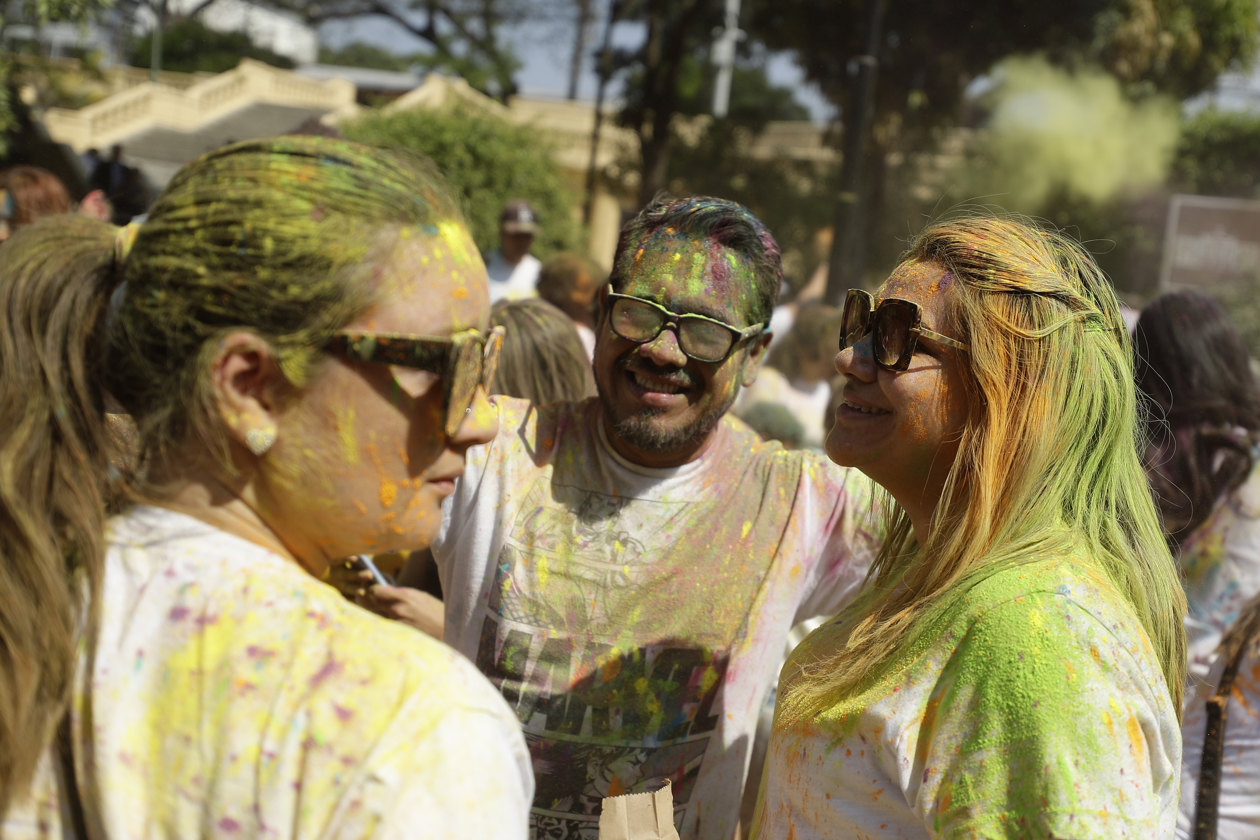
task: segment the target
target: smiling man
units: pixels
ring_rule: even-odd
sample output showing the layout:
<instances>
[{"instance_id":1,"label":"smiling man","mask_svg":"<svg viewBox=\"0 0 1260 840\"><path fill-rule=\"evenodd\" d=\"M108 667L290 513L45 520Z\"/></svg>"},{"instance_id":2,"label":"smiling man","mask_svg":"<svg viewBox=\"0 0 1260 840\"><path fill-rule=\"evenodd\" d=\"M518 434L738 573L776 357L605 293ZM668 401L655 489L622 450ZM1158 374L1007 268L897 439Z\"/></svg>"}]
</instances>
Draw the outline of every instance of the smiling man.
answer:
<instances>
[{"instance_id":1,"label":"smiling man","mask_svg":"<svg viewBox=\"0 0 1260 840\"><path fill-rule=\"evenodd\" d=\"M657 201L623 229L598 324L594 362L598 399L543 407L501 397L500 433L492 443L469 452L467 470L445 511L442 533L434 548L446 595L446 640L474 660L513 706L524 729L537 780L531 828L538 838L596 838L602 797L651 790L672 780L678 830L683 838L730 838L735 830L757 717L774 682L789 629L801 619L834 613L859 587L874 551L869 483L819 456L765 443L727 412L742 386L753 382L771 337L766 328L782 274L778 246L764 225L744 207L730 201L695 197Z\"/></svg>"}]
</instances>

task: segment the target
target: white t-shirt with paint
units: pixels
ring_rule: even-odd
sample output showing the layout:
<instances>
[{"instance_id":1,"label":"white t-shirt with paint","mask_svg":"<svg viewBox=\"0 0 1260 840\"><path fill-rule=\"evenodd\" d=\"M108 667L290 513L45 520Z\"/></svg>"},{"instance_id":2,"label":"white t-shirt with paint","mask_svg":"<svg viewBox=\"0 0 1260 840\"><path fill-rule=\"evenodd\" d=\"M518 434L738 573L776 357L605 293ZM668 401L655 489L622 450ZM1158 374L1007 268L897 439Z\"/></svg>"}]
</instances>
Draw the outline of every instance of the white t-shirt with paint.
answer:
<instances>
[{"instance_id":1,"label":"white t-shirt with paint","mask_svg":"<svg viewBox=\"0 0 1260 840\"><path fill-rule=\"evenodd\" d=\"M537 838L596 838L602 797L656 789L668 778L673 784L676 825L684 839L729 840L734 830L757 717L777 669L790 628L803 618L834 613L860 585L873 553L869 480L810 452L789 452L760 440L744 423L728 416L718 424L715 441L700 459L673 469L651 469L629 463L614 453L603 434L598 400L534 409L525 401L501 398L500 432L492 443L469 451L467 470L446 508L442 536L434 545L446 600L446 640L478 663L517 711L531 752L538 787L530 824Z\"/></svg>"},{"instance_id":2,"label":"white t-shirt with paint","mask_svg":"<svg viewBox=\"0 0 1260 840\"><path fill-rule=\"evenodd\" d=\"M161 837L442 838L524 838L532 780L518 725L499 695L461 656L431 638L358 608L289 560L191 517L154 507L138 507L110 521L99 630L89 686L76 698L74 721L79 791L93 836L117 838ZM72 836L53 761L45 759L30 796L18 802L3 821L6 839Z\"/></svg>"},{"instance_id":3,"label":"white t-shirt with paint","mask_svg":"<svg viewBox=\"0 0 1260 840\"><path fill-rule=\"evenodd\" d=\"M1081 559L1037 561L998 573L977 584L865 686L813 713L795 711L791 697L804 679L800 669L839 648L843 631L830 623L815 631L793 653L783 671L754 834L766 840L832 838L1073 838L1077 840L1165 840L1172 837L1176 818L1181 745L1176 713L1153 649L1141 625L1103 577Z\"/></svg>"},{"instance_id":4,"label":"white t-shirt with paint","mask_svg":"<svg viewBox=\"0 0 1260 840\"><path fill-rule=\"evenodd\" d=\"M1260 591L1260 463L1248 480L1219 505L1199 527L1183 541L1178 558L1188 602L1186 625L1188 641L1191 688L1206 676L1213 665L1222 636L1238 618L1240 609Z\"/></svg>"},{"instance_id":5,"label":"white t-shirt with paint","mask_svg":"<svg viewBox=\"0 0 1260 840\"><path fill-rule=\"evenodd\" d=\"M1177 830L1179 840L1191 838L1206 723L1206 702L1212 697L1225 665L1217 651L1224 634L1238 619L1240 609L1260 592L1260 465L1245 483L1227 498L1182 544L1178 560L1183 576L1189 608L1186 621L1190 659L1190 675L1184 703L1183 733L1184 745L1181 804ZM1260 656L1253 652L1243 660L1228 703L1218 811L1218 840L1257 840L1260 836Z\"/></svg>"}]
</instances>

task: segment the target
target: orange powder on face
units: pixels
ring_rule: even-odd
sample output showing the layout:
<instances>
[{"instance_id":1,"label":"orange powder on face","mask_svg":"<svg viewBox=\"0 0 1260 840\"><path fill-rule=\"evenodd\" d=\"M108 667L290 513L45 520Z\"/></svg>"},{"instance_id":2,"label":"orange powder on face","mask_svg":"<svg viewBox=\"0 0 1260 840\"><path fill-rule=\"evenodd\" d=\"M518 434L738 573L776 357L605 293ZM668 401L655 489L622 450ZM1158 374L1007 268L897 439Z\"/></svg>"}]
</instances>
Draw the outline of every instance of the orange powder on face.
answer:
<instances>
[{"instance_id":1,"label":"orange powder on face","mask_svg":"<svg viewBox=\"0 0 1260 840\"><path fill-rule=\"evenodd\" d=\"M466 287L462 286L456 286L452 291L452 296L457 300L464 300L469 297L469 293Z\"/></svg>"},{"instance_id":2,"label":"orange powder on face","mask_svg":"<svg viewBox=\"0 0 1260 840\"><path fill-rule=\"evenodd\" d=\"M381 505L386 508L393 506L397 498L398 490L397 484L388 479L382 479L379 490L379 497Z\"/></svg>"}]
</instances>

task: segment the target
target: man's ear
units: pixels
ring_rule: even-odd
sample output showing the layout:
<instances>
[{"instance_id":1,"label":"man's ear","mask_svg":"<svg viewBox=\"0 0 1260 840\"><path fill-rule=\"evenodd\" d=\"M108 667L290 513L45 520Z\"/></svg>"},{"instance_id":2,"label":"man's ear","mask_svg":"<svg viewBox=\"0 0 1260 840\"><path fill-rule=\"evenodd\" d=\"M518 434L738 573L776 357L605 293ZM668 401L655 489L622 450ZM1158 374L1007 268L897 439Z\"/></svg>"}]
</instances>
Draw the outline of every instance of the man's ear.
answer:
<instances>
[{"instance_id":1,"label":"man's ear","mask_svg":"<svg viewBox=\"0 0 1260 840\"><path fill-rule=\"evenodd\" d=\"M599 291L596 300L596 317L595 321L597 329L601 325L604 318L608 311L608 296L611 290L610 284L604 284Z\"/></svg>"},{"instance_id":2,"label":"man's ear","mask_svg":"<svg viewBox=\"0 0 1260 840\"><path fill-rule=\"evenodd\" d=\"M279 406L281 394L288 384L276 361L270 345L257 335L244 331L229 333L221 340L210 365L210 378L215 407L223 424L233 439L261 458L275 441L279 423Z\"/></svg>"},{"instance_id":3,"label":"man's ear","mask_svg":"<svg viewBox=\"0 0 1260 840\"><path fill-rule=\"evenodd\" d=\"M755 382L761 365L764 360L773 336L772 332L766 331L756 338L749 348L743 369L741 381L742 387L749 387Z\"/></svg>"}]
</instances>

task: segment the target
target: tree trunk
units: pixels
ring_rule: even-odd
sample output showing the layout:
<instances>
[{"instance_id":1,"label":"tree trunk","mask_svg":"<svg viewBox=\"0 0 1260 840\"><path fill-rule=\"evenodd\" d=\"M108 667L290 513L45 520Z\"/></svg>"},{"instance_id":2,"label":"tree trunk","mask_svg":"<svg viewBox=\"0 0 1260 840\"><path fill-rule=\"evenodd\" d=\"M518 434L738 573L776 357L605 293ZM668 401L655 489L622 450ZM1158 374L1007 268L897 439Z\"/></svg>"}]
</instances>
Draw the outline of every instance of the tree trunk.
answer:
<instances>
[{"instance_id":1,"label":"tree trunk","mask_svg":"<svg viewBox=\"0 0 1260 840\"><path fill-rule=\"evenodd\" d=\"M825 301L834 305L842 303L846 289L861 286L864 221L862 196L864 155L874 108L874 93L878 66L877 55L886 0L868 0L866 28L867 35L866 54L855 57L856 71L850 99L843 115L843 147L840 180L834 213L834 235L830 257Z\"/></svg>"},{"instance_id":2,"label":"tree trunk","mask_svg":"<svg viewBox=\"0 0 1260 840\"><path fill-rule=\"evenodd\" d=\"M568 83L567 99L572 101L577 99L578 88L582 65L590 35L590 29L593 23L593 0L575 0L577 7L577 17L575 38Z\"/></svg>"},{"instance_id":3,"label":"tree trunk","mask_svg":"<svg viewBox=\"0 0 1260 840\"><path fill-rule=\"evenodd\" d=\"M640 204L647 205L666 185L672 140L671 123L677 109L677 84L690 32L704 8L703 0L652 0L648 5L648 32L643 51L644 61L643 93L644 107L638 126L641 154Z\"/></svg>"}]
</instances>

